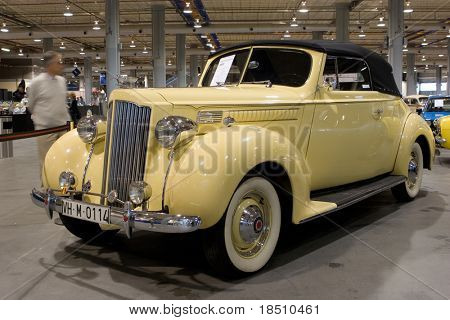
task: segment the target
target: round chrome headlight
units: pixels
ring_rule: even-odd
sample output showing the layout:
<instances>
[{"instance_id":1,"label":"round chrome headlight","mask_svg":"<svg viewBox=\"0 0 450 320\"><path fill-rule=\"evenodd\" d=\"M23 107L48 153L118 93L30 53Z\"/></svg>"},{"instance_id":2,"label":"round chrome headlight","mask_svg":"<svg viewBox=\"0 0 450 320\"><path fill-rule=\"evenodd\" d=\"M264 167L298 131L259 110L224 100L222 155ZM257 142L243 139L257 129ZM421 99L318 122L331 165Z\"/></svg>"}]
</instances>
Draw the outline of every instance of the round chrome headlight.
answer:
<instances>
[{"instance_id":1,"label":"round chrome headlight","mask_svg":"<svg viewBox=\"0 0 450 320\"><path fill-rule=\"evenodd\" d=\"M160 145L166 148L170 148L174 145L179 134L184 131L197 130L197 124L192 120L184 117L178 116L168 116L158 121L155 128L155 136Z\"/></svg>"},{"instance_id":2,"label":"round chrome headlight","mask_svg":"<svg viewBox=\"0 0 450 320\"><path fill-rule=\"evenodd\" d=\"M74 187L76 183L76 179L74 174L68 171L65 171L61 173L59 177L59 182L60 188L70 189L70 188Z\"/></svg>"},{"instance_id":3,"label":"round chrome headlight","mask_svg":"<svg viewBox=\"0 0 450 320\"><path fill-rule=\"evenodd\" d=\"M77 131L80 138L83 142L87 143L91 143L95 142L99 135L99 124L105 120L103 117L95 115L89 115L80 119L77 125Z\"/></svg>"},{"instance_id":4,"label":"round chrome headlight","mask_svg":"<svg viewBox=\"0 0 450 320\"><path fill-rule=\"evenodd\" d=\"M80 119L77 125L77 131L80 138L83 142L88 143L92 143L95 139L97 135L97 128L95 118L92 116L88 117L84 117Z\"/></svg>"},{"instance_id":5,"label":"round chrome headlight","mask_svg":"<svg viewBox=\"0 0 450 320\"><path fill-rule=\"evenodd\" d=\"M151 197L151 189L149 185L146 182L142 181L134 181L130 183L129 188L129 197L131 202L136 205L140 205Z\"/></svg>"}]
</instances>

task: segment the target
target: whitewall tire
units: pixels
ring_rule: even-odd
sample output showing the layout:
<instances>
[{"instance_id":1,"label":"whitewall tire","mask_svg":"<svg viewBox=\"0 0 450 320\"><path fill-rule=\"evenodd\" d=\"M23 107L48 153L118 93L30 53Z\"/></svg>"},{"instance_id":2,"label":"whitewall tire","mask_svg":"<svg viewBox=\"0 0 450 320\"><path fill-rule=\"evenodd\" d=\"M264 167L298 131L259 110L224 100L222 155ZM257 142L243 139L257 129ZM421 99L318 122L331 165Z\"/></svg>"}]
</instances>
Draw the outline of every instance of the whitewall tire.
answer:
<instances>
[{"instance_id":1,"label":"whitewall tire","mask_svg":"<svg viewBox=\"0 0 450 320\"><path fill-rule=\"evenodd\" d=\"M410 201L414 199L418 194L420 190L422 182L423 177L424 167L423 152L419 144L416 141L412 146L410 156L408 163L408 176L405 182L393 188L392 187L392 192L395 197L400 201Z\"/></svg>"},{"instance_id":2,"label":"whitewall tire","mask_svg":"<svg viewBox=\"0 0 450 320\"><path fill-rule=\"evenodd\" d=\"M272 184L262 177L254 177L245 181L237 188L230 201L229 205L221 222L209 230L204 243L206 258L213 267L222 274L230 275L245 274L255 272L263 268L272 256L278 241L281 225L281 207L278 193Z\"/></svg>"}]
</instances>

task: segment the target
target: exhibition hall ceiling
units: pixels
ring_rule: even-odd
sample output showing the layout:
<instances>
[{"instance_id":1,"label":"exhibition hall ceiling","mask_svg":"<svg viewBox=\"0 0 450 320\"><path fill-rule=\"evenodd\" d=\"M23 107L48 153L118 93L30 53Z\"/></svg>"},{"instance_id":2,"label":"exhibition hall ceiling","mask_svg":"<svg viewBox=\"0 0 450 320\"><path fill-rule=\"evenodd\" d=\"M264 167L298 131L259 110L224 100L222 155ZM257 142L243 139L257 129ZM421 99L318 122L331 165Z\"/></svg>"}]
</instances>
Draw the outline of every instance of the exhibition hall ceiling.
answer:
<instances>
[{"instance_id":1,"label":"exhibition hall ceiling","mask_svg":"<svg viewBox=\"0 0 450 320\"><path fill-rule=\"evenodd\" d=\"M311 39L313 31L323 31L323 39L335 39L336 2L344 1L320 0L299 1L285 0L195 0L188 1L193 12L189 14L183 13L187 1L182 0L158 1L120 0L120 9L121 45L123 52L122 57L130 64L136 65L148 63L152 53L142 54L144 48L151 49L151 21L152 5L161 4L166 8L166 34L167 59L175 59L175 35L179 29L185 29L188 50L196 48L205 49L205 54L212 48L225 47L242 42L258 39ZM31 35L35 32L47 32L49 37L54 38L55 48L64 47L67 58L82 61L83 55L77 56L80 52L104 52L105 42L104 32L91 30L97 23L101 30L105 30L105 1L83 0L75 1L53 0L0 0L0 23L5 25L9 32L0 32L0 44L11 52L1 52L0 57L8 55L19 54L21 49L24 54L41 54L44 42ZM425 1L411 0L409 7L414 11L404 14L406 30L405 51L420 53L416 57L418 66L446 64L446 55L450 23L450 1L442 0L431 0ZM387 9L388 1L370 0L346 1L352 6L349 23L350 40L356 43L384 53L389 20ZM70 30L86 31L85 34L66 33ZM197 18L202 28L192 28ZM103 54L97 63L103 62ZM200 34L204 34L207 38L201 39ZM22 36L11 39L15 34Z\"/></svg>"}]
</instances>

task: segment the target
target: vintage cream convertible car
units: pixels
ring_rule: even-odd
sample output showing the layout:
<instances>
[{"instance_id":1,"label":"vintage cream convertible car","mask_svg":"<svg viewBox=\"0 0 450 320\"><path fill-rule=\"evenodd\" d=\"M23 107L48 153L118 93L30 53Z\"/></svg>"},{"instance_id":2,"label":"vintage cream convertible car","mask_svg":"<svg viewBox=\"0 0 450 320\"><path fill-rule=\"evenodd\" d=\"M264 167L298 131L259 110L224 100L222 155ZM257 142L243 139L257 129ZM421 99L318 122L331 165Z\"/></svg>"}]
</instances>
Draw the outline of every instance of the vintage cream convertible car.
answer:
<instances>
[{"instance_id":1,"label":"vintage cream convertible car","mask_svg":"<svg viewBox=\"0 0 450 320\"><path fill-rule=\"evenodd\" d=\"M44 188L32 190L32 201L45 208L50 217L57 211L68 231L83 239L96 239L123 229L129 237L136 230L170 233L183 233L201 229L206 259L217 271L228 274L247 274L261 269L273 255L283 224L299 224L350 205L387 189L392 189L394 196L401 201L413 200L419 193L424 167L430 170L435 150L433 134L424 119L410 112L395 84L390 65L376 53L353 44L324 41L264 41L244 44L221 51L210 56L197 88L116 90L111 95L107 121L95 115L82 119L77 129L69 132L59 139L48 152L42 174Z\"/></svg>"}]
</instances>

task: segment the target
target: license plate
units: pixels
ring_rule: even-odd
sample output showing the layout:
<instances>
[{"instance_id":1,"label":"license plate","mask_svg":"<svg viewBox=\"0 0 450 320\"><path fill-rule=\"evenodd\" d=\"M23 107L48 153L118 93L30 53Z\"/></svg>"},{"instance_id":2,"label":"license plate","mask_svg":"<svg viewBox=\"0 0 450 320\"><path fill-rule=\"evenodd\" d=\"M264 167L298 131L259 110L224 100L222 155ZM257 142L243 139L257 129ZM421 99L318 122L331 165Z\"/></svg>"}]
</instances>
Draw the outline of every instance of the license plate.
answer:
<instances>
[{"instance_id":1,"label":"license plate","mask_svg":"<svg viewBox=\"0 0 450 320\"><path fill-rule=\"evenodd\" d=\"M110 207L102 206L64 199L63 202L62 213L63 215L75 218L100 224L110 224Z\"/></svg>"}]
</instances>

